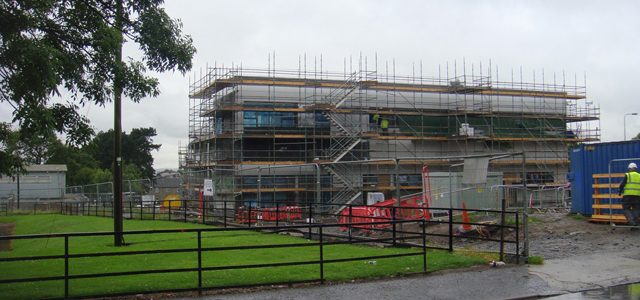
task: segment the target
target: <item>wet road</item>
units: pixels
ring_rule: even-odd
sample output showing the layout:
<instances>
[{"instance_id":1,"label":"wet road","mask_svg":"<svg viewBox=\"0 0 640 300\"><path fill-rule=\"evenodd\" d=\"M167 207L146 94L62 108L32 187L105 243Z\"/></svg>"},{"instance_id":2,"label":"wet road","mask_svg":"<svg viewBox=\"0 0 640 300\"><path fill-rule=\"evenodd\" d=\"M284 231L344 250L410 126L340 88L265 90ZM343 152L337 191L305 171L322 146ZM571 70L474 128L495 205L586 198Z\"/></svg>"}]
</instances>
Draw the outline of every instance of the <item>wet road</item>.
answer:
<instances>
[{"instance_id":1,"label":"wet road","mask_svg":"<svg viewBox=\"0 0 640 300\"><path fill-rule=\"evenodd\" d=\"M484 268L463 272L450 272L446 273L378 281L329 285L300 288L283 289L241 294L206 296L198 299L502 299L551 295L555 293L545 281L535 275L530 275L526 266L513 266L501 268Z\"/></svg>"},{"instance_id":2,"label":"wet road","mask_svg":"<svg viewBox=\"0 0 640 300\"><path fill-rule=\"evenodd\" d=\"M640 252L634 251L613 252L604 254L600 253L596 254L575 256L559 259L550 260L546 261L544 265L538 266L530 266L529 270L531 274L539 276L549 284L552 289L568 292L575 292L631 283L640 282Z\"/></svg>"},{"instance_id":3,"label":"wet road","mask_svg":"<svg viewBox=\"0 0 640 300\"><path fill-rule=\"evenodd\" d=\"M195 299L375 299L497 299L530 298L561 295L565 297L560 299L594 299L592 295L614 295L606 299L626 299L633 298L634 294L612 294L608 287L640 282L640 253L634 251L584 255L548 260L541 266L514 265L498 268L479 267L463 270L456 270L420 276L365 282L333 284L300 288L286 288L246 293L205 296ZM640 288L630 284L632 292ZM586 294L572 293L589 290Z\"/></svg>"},{"instance_id":4,"label":"wet road","mask_svg":"<svg viewBox=\"0 0 640 300\"><path fill-rule=\"evenodd\" d=\"M565 294L553 297L547 298L553 300L574 300L597 299L602 299L621 300L625 299L640 300L640 286L639 282L634 284L629 284L599 289L592 290L576 293Z\"/></svg>"}]
</instances>

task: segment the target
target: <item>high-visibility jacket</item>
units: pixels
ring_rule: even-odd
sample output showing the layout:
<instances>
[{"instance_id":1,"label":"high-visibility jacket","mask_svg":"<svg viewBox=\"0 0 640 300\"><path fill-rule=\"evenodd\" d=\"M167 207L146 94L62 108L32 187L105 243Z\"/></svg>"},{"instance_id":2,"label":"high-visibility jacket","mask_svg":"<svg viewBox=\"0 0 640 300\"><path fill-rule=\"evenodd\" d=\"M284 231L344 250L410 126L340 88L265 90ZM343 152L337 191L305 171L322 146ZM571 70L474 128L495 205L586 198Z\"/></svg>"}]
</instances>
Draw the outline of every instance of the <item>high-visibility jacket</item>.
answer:
<instances>
[{"instance_id":1,"label":"high-visibility jacket","mask_svg":"<svg viewBox=\"0 0 640 300\"><path fill-rule=\"evenodd\" d=\"M381 128L383 129L387 129L389 126L389 120L385 119L382 119L381 124Z\"/></svg>"},{"instance_id":2,"label":"high-visibility jacket","mask_svg":"<svg viewBox=\"0 0 640 300\"><path fill-rule=\"evenodd\" d=\"M640 196L640 175L638 172L632 171L634 172L629 172L625 174L626 178L626 183L624 187L623 195L626 196Z\"/></svg>"}]
</instances>

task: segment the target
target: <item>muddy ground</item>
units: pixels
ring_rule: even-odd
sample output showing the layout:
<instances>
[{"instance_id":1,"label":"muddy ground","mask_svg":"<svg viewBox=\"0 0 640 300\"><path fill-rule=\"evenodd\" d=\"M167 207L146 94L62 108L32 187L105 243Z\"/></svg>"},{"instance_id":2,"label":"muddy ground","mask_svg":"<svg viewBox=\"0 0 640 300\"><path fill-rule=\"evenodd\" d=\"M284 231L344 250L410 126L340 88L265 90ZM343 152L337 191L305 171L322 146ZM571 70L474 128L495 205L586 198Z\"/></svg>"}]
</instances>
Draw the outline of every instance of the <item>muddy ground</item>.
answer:
<instances>
[{"instance_id":1,"label":"muddy ground","mask_svg":"<svg viewBox=\"0 0 640 300\"><path fill-rule=\"evenodd\" d=\"M529 213L529 256L540 256L546 259L554 259L589 254L637 250L640 254L640 230L632 230L628 227L612 226L607 223L597 223L589 222L588 217L570 214L568 209L547 209L543 210L531 209ZM473 250L499 252L500 243L496 242L490 242L459 236L454 239L454 248L458 249L462 248ZM374 233L355 229L351 232L355 236L366 238L391 238L390 228L385 232ZM429 224L426 229L426 233L448 235L448 224ZM443 248L448 248L448 237L429 236L426 244ZM499 216L476 217L472 222L499 222ZM408 224L403 226L404 231L420 234L421 230L417 224ZM524 232L522 226L522 219L520 219L519 252L522 253L524 246ZM515 229L505 230L505 241L515 241ZM346 236L347 232L337 228L327 228L325 232ZM505 243L505 252L510 253L516 253L515 243ZM500 230L494 230L489 238L496 240L500 239ZM408 242L420 245L422 243L421 239L407 239ZM447 217L443 217L442 222L446 222ZM337 222L337 220L325 220L329 222ZM454 225L454 232L459 225ZM382 247L389 245L377 244ZM477 237L477 233L471 235Z\"/></svg>"},{"instance_id":2,"label":"muddy ground","mask_svg":"<svg viewBox=\"0 0 640 300\"><path fill-rule=\"evenodd\" d=\"M640 252L640 230L633 230L627 227L613 226L607 223L597 223L589 222L588 218L570 214L565 210L554 210L540 211L532 210L529 215L529 256L540 256L545 259L554 259L582 255L633 250ZM455 240L455 247L460 248L466 248L474 250L487 250L496 251L499 247L499 243L481 241L461 238ZM505 233L505 240L515 240L515 233L512 229ZM520 251L522 254L524 243L524 232L520 232ZM507 252L515 253L515 244L506 244ZM499 232L493 234L492 238L499 239Z\"/></svg>"},{"instance_id":3,"label":"muddy ground","mask_svg":"<svg viewBox=\"0 0 640 300\"><path fill-rule=\"evenodd\" d=\"M532 221L530 228L530 255L539 255L547 259L562 258L579 255L635 250L640 252L640 230L633 230L619 226L613 227L609 224L597 223L591 223L586 218L582 219L564 212L548 212L531 214Z\"/></svg>"},{"instance_id":4,"label":"muddy ground","mask_svg":"<svg viewBox=\"0 0 640 300\"><path fill-rule=\"evenodd\" d=\"M540 256L545 259L554 259L582 255L633 250L640 252L640 230L632 230L628 227L612 226L607 223L595 223L589 222L588 217L574 215L563 209L547 210L543 211L532 209L529 215L529 256ZM477 232L473 232L468 236L461 235L454 238L454 248L481 251L499 252L500 242L473 239L478 237ZM515 254L516 250L515 243L508 243L515 240L516 233L514 229L507 229L505 233L505 252ZM427 245L448 249L448 237L428 236ZM426 233L448 235L448 224L429 224ZM519 243L519 251L522 255L524 248L524 231L520 226ZM416 225L405 225L404 231L419 233L421 228ZM474 219L474 222L498 222L496 217ZM496 240L500 240L500 230L495 230L491 233L490 238ZM370 237L391 237L391 233L366 235ZM421 239L407 239L409 243L421 244ZM354 231L354 236L362 233ZM454 231L459 225L454 225Z\"/></svg>"}]
</instances>

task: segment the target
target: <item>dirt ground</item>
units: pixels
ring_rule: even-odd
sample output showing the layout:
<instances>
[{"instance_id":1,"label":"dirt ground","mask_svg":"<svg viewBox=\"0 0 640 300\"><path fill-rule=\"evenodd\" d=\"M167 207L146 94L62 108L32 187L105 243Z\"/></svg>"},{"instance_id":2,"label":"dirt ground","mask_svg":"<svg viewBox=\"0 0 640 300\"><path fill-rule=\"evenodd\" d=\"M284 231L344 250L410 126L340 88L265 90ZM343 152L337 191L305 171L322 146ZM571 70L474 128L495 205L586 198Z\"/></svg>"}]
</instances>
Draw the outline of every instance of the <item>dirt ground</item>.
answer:
<instances>
[{"instance_id":1,"label":"dirt ground","mask_svg":"<svg viewBox=\"0 0 640 300\"><path fill-rule=\"evenodd\" d=\"M578 216L569 214L568 210L560 209L540 211L533 209L529 215L529 256L542 256L545 260L563 258L580 255L635 250L640 254L640 230L632 230L628 227L612 226L607 223L595 223L589 222L587 217ZM500 243L471 239L473 238L457 237L454 241L454 248L463 248L472 250L498 252ZM448 226L445 224L429 226L427 232L431 233L448 234ZM448 246L448 239L444 237L431 237L428 243L442 247ZM505 241L515 241L515 230L511 229L505 232ZM516 253L515 243L505 243L505 253ZM521 226L519 250L521 254L524 246L524 234ZM490 235L492 239L500 240L500 234L498 230Z\"/></svg>"},{"instance_id":2,"label":"dirt ground","mask_svg":"<svg viewBox=\"0 0 640 300\"><path fill-rule=\"evenodd\" d=\"M532 221L530 225L530 255L538 255L547 259L562 258L579 255L635 250L640 251L640 230L631 231L631 228L613 227L607 223L590 223L586 217L582 220L565 212L554 212L550 211L530 214Z\"/></svg>"},{"instance_id":3,"label":"dirt ground","mask_svg":"<svg viewBox=\"0 0 640 300\"><path fill-rule=\"evenodd\" d=\"M569 213L569 209L531 209L529 213L529 256L542 256L545 260L570 257L579 255L636 250L640 253L640 229L633 231L629 227L612 226L607 223L593 223L588 221L588 217L577 216ZM473 250L499 252L499 243L478 240L461 237L454 239L454 248L464 248ZM447 235L448 231L448 224L432 225L427 226L427 233ZM436 246L446 248L448 244L448 238L430 236L427 243ZM363 235L363 231L353 230L354 236L364 236L374 238L391 237L390 233ZM413 223L404 226L404 231L419 233L421 228ZM515 241L515 230L508 230L505 234L505 240ZM516 253L515 245L507 243L504 248L507 253ZM522 254L524 243L524 234L521 226L520 231L520 246L519 250ZM347 234L337 228L327 231L334 234ZM476 221L497 221L495 217L481 218ZM499 231L491 233L491 239L500 239ZM407 239L408 242L420 244L422 240L416 239ZM454 225L456 229L460 225Z\"/></svg>"},{"instance_id":4,"label":"dirt ground","mask_svg":"<svg viewBox=\"0 0 640 300\"><path fill-rule=\"evenodd\" d=\"M529 215L529 256L540 256L547 260L582 255L634 250L640 252L640 230L633 230L629 227L613 226L607 223L595 223L589 222L587 217L572 215L566 210L560 209L559 210L531 211ZM499 243L473 240L461 238L455 240L455 247L482 251L485 250L497 252L499 248ZM505 234L505 240L515 240L515 232L511 230ZM515 244L506 244L505 251L509 253L515 253ZM524 235L521 231L520 238L520 246L519 250L522 254L524 243ZM499 239L499 233L493 233L492 238Z\"/></svg>"}]
</instances>

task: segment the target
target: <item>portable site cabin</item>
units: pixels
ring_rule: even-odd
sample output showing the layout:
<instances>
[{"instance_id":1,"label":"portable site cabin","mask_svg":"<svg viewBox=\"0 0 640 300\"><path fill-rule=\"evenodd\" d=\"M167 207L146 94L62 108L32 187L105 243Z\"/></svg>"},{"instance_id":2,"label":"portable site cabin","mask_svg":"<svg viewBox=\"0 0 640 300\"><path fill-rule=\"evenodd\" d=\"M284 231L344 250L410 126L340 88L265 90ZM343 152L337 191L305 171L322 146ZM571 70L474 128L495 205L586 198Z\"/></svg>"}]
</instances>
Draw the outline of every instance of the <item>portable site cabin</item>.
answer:
<instances>
[{"instance_id":1,"label":"portable site cabin","mask_svg":"<svg viewBox=\"0 0 640 300\"><path fill-rule=\"evenodd\" d=\"M0 178L0 199L6 199L11 197L16 198L18 194L18 188L21 199L29 200L52 199L60 199L64 197L65 191L67 166L63 164L49 164L47 165L33 165L25 166L25 173L11 176L4 176Z\"/></svg>"},{"instance_id":2,"label":"portable site cabin","mask_svg":"<svg viewBox=\"0 0 640 300\"><path fill-rule=\"evenodd\" d=\"M570 151L570 171L567 177L571 183L572 199L571 212L591 216L596 219L602 215L605 221L609 221L609 205L611 204L612 213L623 218L620 214L620 197L618 193L618 186L627 169L628 164L632 162L640 165L640 139L630 141L587 144L582 144Z\"/></svg>"}]
</instances>

